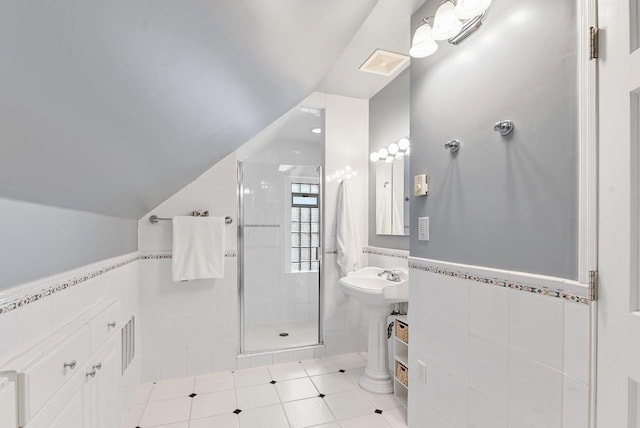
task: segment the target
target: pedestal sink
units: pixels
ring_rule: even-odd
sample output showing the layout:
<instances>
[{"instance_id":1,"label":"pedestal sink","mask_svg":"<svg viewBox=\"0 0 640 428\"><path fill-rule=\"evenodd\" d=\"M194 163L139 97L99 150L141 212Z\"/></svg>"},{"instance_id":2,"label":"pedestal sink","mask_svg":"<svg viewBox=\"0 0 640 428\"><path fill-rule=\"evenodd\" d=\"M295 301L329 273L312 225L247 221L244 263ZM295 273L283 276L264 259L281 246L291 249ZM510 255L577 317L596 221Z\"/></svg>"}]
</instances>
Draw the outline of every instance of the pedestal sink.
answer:
<instances>
[{"instance_id":1,"label":"pedestal sink","mask_svg":"<svg viewBox=\"0 0 640 428\"><path fill-rule=\"evenodd\" d=\"M391 311L391 304L408 301L408 272L403 269L386 270L378 267L368 267L348 274L339 280L339 284L343 292L361 302L368 313L368 363L364 373L359 381L360 386L371 392L378 393L389 393L393 391L393 380L389 374L387 351L387 318Z\"/></svg>"}]
</instances>

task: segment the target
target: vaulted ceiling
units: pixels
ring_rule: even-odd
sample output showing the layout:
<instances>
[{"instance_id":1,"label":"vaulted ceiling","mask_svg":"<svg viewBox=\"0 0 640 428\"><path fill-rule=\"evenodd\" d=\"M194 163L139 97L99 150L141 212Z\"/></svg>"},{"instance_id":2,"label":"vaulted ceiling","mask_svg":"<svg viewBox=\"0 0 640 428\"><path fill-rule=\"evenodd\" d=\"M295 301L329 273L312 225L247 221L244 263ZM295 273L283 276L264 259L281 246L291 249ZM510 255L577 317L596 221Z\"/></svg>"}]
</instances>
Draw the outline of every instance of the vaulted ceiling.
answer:
<instances>
[{"instance_id":1,"label":"vaulted ceiling","mask_svg":"<svg viewBox=\"0 0 640 428\"><path fill-rule=\"evenodd\" d=\"M1 0L0 23L0 196L128 218L140 217L267 126L317 88L374 7L377 0L88 0Z\"/></svg>"}]
</instances>

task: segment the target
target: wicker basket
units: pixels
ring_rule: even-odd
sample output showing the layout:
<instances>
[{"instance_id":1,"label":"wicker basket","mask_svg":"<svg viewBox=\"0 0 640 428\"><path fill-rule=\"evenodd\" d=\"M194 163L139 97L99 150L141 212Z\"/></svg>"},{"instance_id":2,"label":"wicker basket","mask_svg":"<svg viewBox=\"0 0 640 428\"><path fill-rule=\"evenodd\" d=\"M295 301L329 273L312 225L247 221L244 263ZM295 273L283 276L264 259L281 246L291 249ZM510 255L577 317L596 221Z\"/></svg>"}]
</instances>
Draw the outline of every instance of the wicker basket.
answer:
<instances>
[{"instance_id":1,"label":"wicker basket","mask_svg":"<svg viewBox=\"0 0 640 428\"><path fill-rule=\"evenodd\" d=\"M409 341L409 326L401 321L400 320L396 320L395 325L395 333L397 338L406 343L410 342Z\"/></svg>"},{"instance_id":2,"label":"wicker basket","mask_svg":"<svg viewBox=\"0 0 640 428\"><path fill-rule=\"evenodd\" d=\"M408 369L404 365L397 361L396 362L396 378L403 384L408 387Z\"/></svg>"}]
</instances>

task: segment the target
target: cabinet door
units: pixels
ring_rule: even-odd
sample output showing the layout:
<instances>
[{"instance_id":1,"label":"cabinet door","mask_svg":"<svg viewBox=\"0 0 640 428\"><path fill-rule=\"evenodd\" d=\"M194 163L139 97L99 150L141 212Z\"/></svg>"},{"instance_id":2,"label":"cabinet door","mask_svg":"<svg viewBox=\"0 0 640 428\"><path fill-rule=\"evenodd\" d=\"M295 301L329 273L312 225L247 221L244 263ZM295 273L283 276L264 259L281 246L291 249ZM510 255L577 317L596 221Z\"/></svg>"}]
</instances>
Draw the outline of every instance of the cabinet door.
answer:
<instances>
[{"instance_id":1,"label":"cabinet door","mask_svg":"<svg viewBox=\"0 0 640 428\"><path fill-rule=\"evenodd\" d=\"M96 364L101 364L101 368L97 370L97 374L94 379L95 383L95 389L94 405L96 420L96 428L111 428L120 426L122 416L122 385L120 351L120 341L112 341L113 346L109 346L103 356Z\"/></svg>"},{"instance_id":2,"label":"cabinet door","mask_svg":"<svg viewBox=\"0 0 640 428\"><path fill-rule=\"evenodd\" d=\"M89 384L85 384L85 387L79 389L74 395L58 419L53 424L50 428L85 428L91 425L87 420L87 413L88 405L87 400L90 394L87 394Z\"/></svg>"}]
</instances>

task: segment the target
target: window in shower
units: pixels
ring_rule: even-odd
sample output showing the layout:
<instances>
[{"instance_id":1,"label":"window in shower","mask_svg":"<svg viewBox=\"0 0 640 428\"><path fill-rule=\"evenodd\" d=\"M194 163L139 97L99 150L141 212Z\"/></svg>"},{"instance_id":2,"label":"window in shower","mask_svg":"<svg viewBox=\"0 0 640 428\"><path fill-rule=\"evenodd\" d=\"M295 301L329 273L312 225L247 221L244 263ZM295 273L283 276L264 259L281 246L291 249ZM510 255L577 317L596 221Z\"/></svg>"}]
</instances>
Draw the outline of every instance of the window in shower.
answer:
<instances>
[{"instance_id":1,"label":"window in shower","mask_svg":"<svg viewBox=\"0 0 640 428\"><path fill-rule=\"evenodd\" d=\"M307 183L291 183L291 272L302 272L317 271L319 268L318 253L320 238L319 231L320 233L319 192L319 185Z\"/></svg>"}]
</instances>

